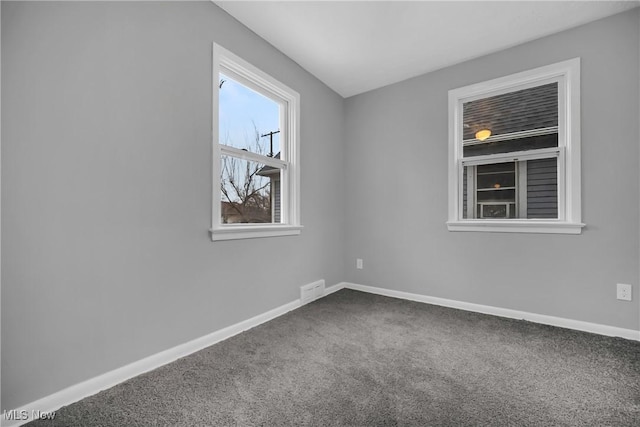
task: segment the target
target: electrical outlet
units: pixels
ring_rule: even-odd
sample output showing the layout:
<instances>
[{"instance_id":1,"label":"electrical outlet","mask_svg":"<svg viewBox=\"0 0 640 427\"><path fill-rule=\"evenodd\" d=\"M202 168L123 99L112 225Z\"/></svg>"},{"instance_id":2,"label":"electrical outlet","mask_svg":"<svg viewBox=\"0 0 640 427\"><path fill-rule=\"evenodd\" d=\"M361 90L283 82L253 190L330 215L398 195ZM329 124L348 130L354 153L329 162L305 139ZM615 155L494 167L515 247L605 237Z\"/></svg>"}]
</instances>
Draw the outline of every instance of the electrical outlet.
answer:
<instances>
[{"instance_id":1,"label":"electrical outlet","mask_svg":"<svg viewBox=\"0 0 640 427\"><path fill-rule=\"evenodd\" d=\"M622 284L618 283L617 286L617 298L618 300L622 300L631 301L632 299L632 288L630 284Z\"/></svg>"},{"instance_id":2,"label":"electrical outlet","mask_svg":"<svg viewBox=\"0 0 640 427\"><path fill-rule=\"evenodd\" d=\"M363 260L361 259L356 259L356 268L359 269L363 269Z\"/></svg>"}]
</instances>

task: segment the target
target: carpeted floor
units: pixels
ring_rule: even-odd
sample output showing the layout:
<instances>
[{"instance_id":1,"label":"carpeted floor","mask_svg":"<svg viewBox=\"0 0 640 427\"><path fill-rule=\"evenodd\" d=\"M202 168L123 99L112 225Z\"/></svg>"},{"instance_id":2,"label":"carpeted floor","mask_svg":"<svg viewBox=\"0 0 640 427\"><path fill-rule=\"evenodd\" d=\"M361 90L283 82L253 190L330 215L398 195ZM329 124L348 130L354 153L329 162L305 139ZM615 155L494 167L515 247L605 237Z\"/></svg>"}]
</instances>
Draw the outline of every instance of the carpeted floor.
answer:
<instances>
[{"instance_id":1,"label":"carpeted floor","mask_svg":"<svg viewBox=\"0 0 640 427\"><path fill-rule=\"evenodd\" d=\"M56 420L32 422L29 426L282 426L286 425L353 426L414 425L419 426L640 426L640 342L607 337L346 290L340 291L232 338L57 411Z\"/></svg>"}]
</instances>

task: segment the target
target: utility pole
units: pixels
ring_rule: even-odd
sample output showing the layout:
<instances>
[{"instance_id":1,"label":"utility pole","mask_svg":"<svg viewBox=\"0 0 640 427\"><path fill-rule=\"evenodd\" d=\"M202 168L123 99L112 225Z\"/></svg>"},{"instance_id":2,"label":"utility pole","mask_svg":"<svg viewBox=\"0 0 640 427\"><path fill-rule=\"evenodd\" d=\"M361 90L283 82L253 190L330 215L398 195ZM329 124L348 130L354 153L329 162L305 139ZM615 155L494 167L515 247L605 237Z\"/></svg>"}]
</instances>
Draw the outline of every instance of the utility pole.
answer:
<instances>
[{"instance_id":1,"label":"utility pole","mask_svg":"<svg viewBox=\"0 0 640 427\"><path fill-rule=\"evenodd\" d=\"M265 137L269 136L270 138L270 151L268 155L268 157L273 157L274 153L273 152L273 135L276 134L280 133L280 130L276 131L273 131L260 136L263 137Z\"/></svg>"}]
</instances>

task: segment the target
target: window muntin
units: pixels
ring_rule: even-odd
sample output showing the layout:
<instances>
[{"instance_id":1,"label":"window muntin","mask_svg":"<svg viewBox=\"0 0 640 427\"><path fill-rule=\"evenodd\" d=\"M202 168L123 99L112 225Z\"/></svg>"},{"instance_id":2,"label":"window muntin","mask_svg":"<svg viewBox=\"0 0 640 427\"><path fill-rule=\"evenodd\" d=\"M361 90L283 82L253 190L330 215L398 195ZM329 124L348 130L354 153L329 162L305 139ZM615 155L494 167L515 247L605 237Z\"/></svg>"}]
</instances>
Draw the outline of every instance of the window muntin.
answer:
<instances>
[{"instance_id":1,"label":"window muntin","mask_svg":"<svg viewBox=\"0 0 640 427\"><path fill-rule=\"evenodd\" d=\"M579 114L579 60L575 59L534 70L450 91L450 174L449 229L456 231L507 231L579 233L583 225L580 221Z\"/></svg>"},{"instance_id":2,"label":"window muntin","mask_svg":"<svg viewBox=\"0 0 640 427\"><path fill-rule=\"evenodd\" d=\"M214 43L213 54L213 128L214 142L212 223L211 232L212 240L223 240L300 234L299 207L299 94L225 49Z\"/></svg>"}]
</instances>

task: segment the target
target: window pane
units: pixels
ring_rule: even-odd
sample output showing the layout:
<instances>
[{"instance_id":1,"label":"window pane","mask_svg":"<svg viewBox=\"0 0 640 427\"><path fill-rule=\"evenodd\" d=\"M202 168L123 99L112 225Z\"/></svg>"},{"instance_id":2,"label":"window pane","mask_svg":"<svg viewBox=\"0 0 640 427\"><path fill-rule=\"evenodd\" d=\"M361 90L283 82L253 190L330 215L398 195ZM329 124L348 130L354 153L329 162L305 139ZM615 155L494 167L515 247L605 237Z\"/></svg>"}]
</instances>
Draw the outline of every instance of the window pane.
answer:
<instances>
[{"instance_id":1,"label":"window pane","mask_svg":"<svg viewBox=\"0 0 640 427\"><path fill-rule=\"evenodd\" d=\"M513 162L506 163L502 163L477 166L477 187L479 191L490 190L503 190L507 188L514 189L516 184L515 163Z\"/></svg>"},{"instance_id":2,"label":"window pane","mask_svg":"<svg viewBox=\"0 0 640 427\"><path fill-rule=\"evenodd\" d=\"M465 166L463 173L463 218L535 218L558 219L558 204L557 157L541 159L471 166Z\"/></svg>"},{"instance_id":3,"label":"window pane","mask_svg":"<svg viewBox=\"0 0 640 427\"><path fill-rule=\"evenodd\" d=\"M558 83L552 83L464 103L463 108L463 140L470 140L475 139L475 133L482 129L489 129L493 136L549 127L558 126Z\"/></svg>"},{"instance_id":4,"label":"window pane","mask_svg":"<svg viewBox=\"0 0 640 427\"><path fill-rule=\"evenodd\" d=\"M219 80L219 143L271 157L280 155L280 105L273 100L220 73Z\"/></svg>"},{"instance_id":5,"label":"window pane","mask_svg":"<svg viewBox=\"0 0 640 427\"><path fill-rule=\"evenodd\" d=\"M223 155L221 163L221 223L281 223L280 211L281 207L281 170L255 162Z\"/></svg>"},{"instance_id":6,"label":"window pane","mask_svg":"<svg viewBox=\"0 0 640 427\"><path fill-rule=\"evenodd\" d=\"M554 147L558 146L557 128L558 124L558 83L552 83L463 103L463 155L467 157ZM523 137L519 132L536 130L547 134ZM487 140L477 132L484 130L490 131L490 136Z\"/></svg>"}]
</instances>

